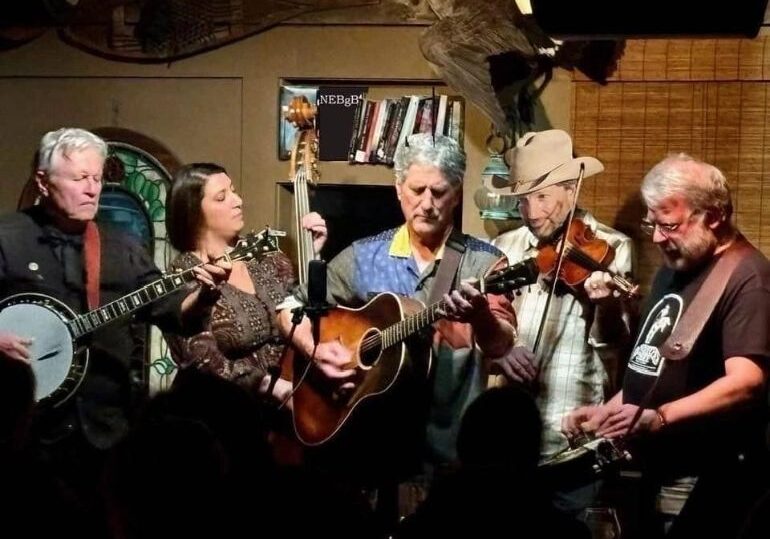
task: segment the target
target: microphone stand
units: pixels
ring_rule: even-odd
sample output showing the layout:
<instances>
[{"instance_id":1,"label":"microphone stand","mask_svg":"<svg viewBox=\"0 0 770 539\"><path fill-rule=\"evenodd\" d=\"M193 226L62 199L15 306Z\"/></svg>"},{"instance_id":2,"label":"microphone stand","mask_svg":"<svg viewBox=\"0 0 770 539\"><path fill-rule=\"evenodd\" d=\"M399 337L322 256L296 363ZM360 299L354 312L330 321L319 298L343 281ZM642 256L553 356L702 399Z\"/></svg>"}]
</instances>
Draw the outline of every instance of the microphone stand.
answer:
<instances>
[{"instance_id":1,"label":"microphone stand","mask_svg":"<svg viewBox=\"0 0 770 539\"><path fill-rule=\"evenodd\" d=\"M275 375L271 372L271 380L267 392L267 396L271 395L275 386L281 370L281 366L286 359L289 351L293 347L292 340L296 329L300 324L306 315L311 324L311 329L313 341L313 349L304 370L298 379L295 377L296 382L292 390L286 398L282 400L278 407L279 410L284 407L305 379L310 367L314 361L317 348L320 343L320 319L337 306L324 300L311 302L306 305L299 306L292 309L292 325L286 339L285 343L278 366L273 368L278 373Z\"/></svg>"}]
</instances>

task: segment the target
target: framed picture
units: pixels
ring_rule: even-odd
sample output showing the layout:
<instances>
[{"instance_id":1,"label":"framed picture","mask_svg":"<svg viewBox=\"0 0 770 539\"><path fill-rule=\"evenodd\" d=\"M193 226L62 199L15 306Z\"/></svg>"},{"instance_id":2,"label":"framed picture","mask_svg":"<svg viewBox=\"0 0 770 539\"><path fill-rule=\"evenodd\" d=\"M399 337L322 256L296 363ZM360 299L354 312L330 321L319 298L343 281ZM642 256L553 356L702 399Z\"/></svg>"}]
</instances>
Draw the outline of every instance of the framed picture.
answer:
<instances>
[{"instance_id":1,"label":"framed picture","mask_svg":"<svg viewBox=\"0 0 770 539\"><path fill-rule=\"evenodd\" d=\"M290 158L292 149L294 145L297 130L284 116L284 107L288 106L293 98L299 96L305 96L311 104L316 105L317 103L318 86L281 84L279 95L278 158L286 161Z\"/></svg>"}]
</instances>

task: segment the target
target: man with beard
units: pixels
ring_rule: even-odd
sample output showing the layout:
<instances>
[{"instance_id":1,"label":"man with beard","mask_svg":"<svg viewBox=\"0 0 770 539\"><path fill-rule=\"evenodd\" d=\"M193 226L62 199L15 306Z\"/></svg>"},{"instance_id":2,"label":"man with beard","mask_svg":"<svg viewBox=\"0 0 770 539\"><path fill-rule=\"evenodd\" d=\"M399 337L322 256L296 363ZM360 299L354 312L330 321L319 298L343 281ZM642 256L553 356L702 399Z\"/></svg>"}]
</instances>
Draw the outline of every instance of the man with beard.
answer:
<instances>
[{"instance_id":1,"label":"man with beard","mask_svg":"<svg viewBox=\"0 0 770 539\"><path fill-rule=\"evenodd\" d=\"M550 308L545 312L553 282L552 275L541 275L537 283L521 290L513 301L518 323L518 335L514 346L508 354L494 361L494 366L510 381L524 383L532 390L543 422L541 452L541 460L547 459L568 448L568 440L561 431L561 422L565 415L580 406L601 404L618 390L619 368L625 361L632 336L633 302L624 301L619 293L593 299L582 286L568 287L559 282L550 300ZM561 129L523 134L508 156L511 165L512 195L518 197L523 226L500 235L493 242L512 263L537 255L542 245L553 246L560 240L577 194L577 179L583 166L585 178L601 173L604 167L597 159L587 156L574 158L571 137ZM562 466L554 474L557 480L554 500L561 509L577 514L593 502L600 489L588 466L587 473L569 473ZM630 237L600 222L589 212L577 207L575 215L597 239L604 240L615 253L609 269L623 276L632 274L633 248ZM539 350L533 350L545 315Z\"/></svg>"},{"instance_id":2,"label":"man with beard","mask_svg":"<svg viewBox=\"0 0 770 539\"><path fill-rule=\"evenodd\" d=\"M612 439L632 434L631 449L642 472L641 497L639 537L651 538L661 535L654 523L654 498L662 482L682 476L698 476L697 484L667 536L678 537L735 537L751 506L767 488L767 454L764 438L767 406L765 388L770 357L770 265L765 257L745 239L731 222L732 204L727 181L718 168L683 154L665 158L646 175L640 188L648 210L641 227L659 248L665 265L656 274L633 352L629 360L622 390L605 405L579 408L565 419L563 429L570 438L581 431ZM733 250L740 250L740 260L686 359L673 362L662 355L660 350L720 257ZM594 279L588 293L597 298L612 293L612 283L603 278Z\"/></svg>"}]
</instances>

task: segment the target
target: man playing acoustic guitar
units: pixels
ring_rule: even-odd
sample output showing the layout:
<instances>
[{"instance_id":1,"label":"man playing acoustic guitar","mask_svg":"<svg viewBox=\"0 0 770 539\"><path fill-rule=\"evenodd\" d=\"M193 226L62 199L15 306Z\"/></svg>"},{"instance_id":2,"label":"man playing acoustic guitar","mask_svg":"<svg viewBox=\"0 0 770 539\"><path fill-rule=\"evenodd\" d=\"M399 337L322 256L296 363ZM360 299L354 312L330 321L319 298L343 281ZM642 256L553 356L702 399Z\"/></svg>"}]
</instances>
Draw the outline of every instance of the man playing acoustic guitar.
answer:
<instances>
[{"instance_id":1,"label":"man playing acoustic guitar","mask_svg":"<svg viewBox=\"0 0 770 539\"><path fill-rule=\"evenodd\" d=\"M332 260L328 268L329 300L347 307L360 307L375 296L388 292L427 301L450 249L462 250L457 269L452 272L438 298L445 302L432 339L433 365L429 366L426 357L413 357L405 370L414 376L396 381L393 388L361 404L359 418L353 412L353 424L346 424L328 446L330 451L352 455L341 467L359 479L373 472L375 482L413 473L422 453L426 450L425 460L434 465L444 464L455 458L455 438L462 411L485 387L481 358L502 356L512 346L514 315L509 301L504 295L484 294L463 280L481 280L492 270L507 264L499 249L472 237L453 231L453 212L460 201L466 162L464 153L455 141L445 136L411 135L397 153L395 161L396 191L405 219L404 225L355 242ZM310 321L304 320L294 333L293 342L303 355L314 358L314 365L307 377L320 376L343 398L355 389L365 369L355 363L353 342L346 346L337 340L319 343L315 353ZM357 443L348 443L348 434L361 440L360 429L367 429L370 441L363 452ZM278 317L287 335L291 327L291 313L284 311ZM381 457L376 462L371 452L375 452ZM295 414L301 412L295 399ZM368 415L376 406L378 415Z\"/></svg>"}]
</instances>

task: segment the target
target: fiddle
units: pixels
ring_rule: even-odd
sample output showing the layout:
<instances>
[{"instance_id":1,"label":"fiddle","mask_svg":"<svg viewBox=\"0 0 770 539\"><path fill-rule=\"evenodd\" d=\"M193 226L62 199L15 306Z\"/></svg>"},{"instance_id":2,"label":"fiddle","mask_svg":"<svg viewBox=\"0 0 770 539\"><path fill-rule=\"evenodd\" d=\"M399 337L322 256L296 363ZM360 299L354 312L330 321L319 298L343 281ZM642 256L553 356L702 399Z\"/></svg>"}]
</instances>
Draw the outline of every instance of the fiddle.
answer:
<instances>
[{"instance_id":1,"label":"fiddle","mask_svg":"<svg viewBox=\"0 0 770 539\"><path fill-rule=\"evenodd\" d=\"M579 286L595 271L600 271L609 273L619 290L629 297L636 296L638 288L636 284L607 269L614 259L615 253L614 248L606 241L596 237L592 230L581 219L573 219L570 223L566 235L566 243L564 247L564 257L559 272L558 279L570 287L575 288ZM554 243L543 242L538 247L536 262L540 273L547 275L554 273L559 261L559 251Z\"/></svg>"}]
</instances>

